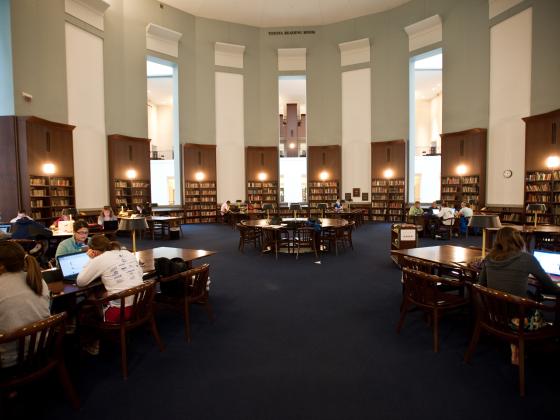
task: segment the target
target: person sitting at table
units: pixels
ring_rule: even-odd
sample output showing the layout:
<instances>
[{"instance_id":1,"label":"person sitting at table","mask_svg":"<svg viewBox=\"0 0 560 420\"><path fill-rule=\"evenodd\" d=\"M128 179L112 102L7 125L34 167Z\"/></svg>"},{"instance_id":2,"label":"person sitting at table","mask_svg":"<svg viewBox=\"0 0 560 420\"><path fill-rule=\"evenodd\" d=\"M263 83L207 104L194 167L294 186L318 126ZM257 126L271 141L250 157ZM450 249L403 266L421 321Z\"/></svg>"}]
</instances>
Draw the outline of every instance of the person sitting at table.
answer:
<instances>
[{"instance_id":1,"label":"person sitting at table","mask_svg":"<svg viewBox=\"0 0 560 420\"><path fill-rule=\"evenodd\" d=\"M439 209L438 205L436 201L435 201L431 203L430 207L426 210L426 214L429 216L435 216Z\"/></svg>"},{"instance_id":2,"label":"person sitting at table","mask_svg":"<svg viewBox=\"0 0 560 420\"><path fill-rule=\"evenodd\" d=\"M88 225L86 221L80 219L76 221L73 225L73 235L69 238L61 241L57 248L56 252L55 257L68 254L85 251L88 249L88 238L89 230Z\"/></svg>"},{"instance_id":3,"label":"person sitting at table","mask_svg":"<svg viewBox=\"0 0 560 420\"><path fill-rule=\"evenodd\" d=\"M505 292L509 294L525 298L531 298L528 294L528 278L529 274L536 277L544 292L559 295L560 290L543 269L536 258L525 251L525 243L520 233L511 227L503 227L497 233L493 248L483 261L478 283L489 288ZM542 316L538 311L528 317L526 329L535 330L542 327L544 323ZM518 347L511 344L511 363L518 366L519 360Z\"/></svg>"},{"instance_id":4,"label":"person sitting at table","mask_svg":"<svg viewBox=\"0 0 560 420\"><path fill-rule=\"evenodd\" d=\"M228 200L222 204L220 210L223 220L225 223L229 223L230 218L231 214L230 204L230 200Z\"/></svg>"},{"instance_id":5,"label":"person sitting at table","mask_svg":"<svg viewBox=\"0 0 560 420\"><path fill-rule=\"evenodd\" d=\"M460 232L463 234L467 232L470 219L473 215L473 210L471 209L469 204L465 202L461 202L461 208L458 213L458 214L460 218Z\"/></svg>"},{"instance_id":6,"label":"person sitting at table","mask_svg":"<svg viewBox=\"0 0 560 420\"><path fill-rule=\"evenodd\" d=\"M12 226L11 231L12 239L31 239L36 240L50 238L53 234L53 232L40 223L26 216L17 220Z\"/></svg>"},{"instance_id":7,"label":"person sitting at table","mask_svg":"<svg viewBox=\"0 0 560 420\"><path fill-rule=\"evenodd\" d=\"M249 201L251 200L246 200L245 203L246 210L249 212L254 210L254 205Z\"/></svg>"},{"instance_id":8,"label":"person sitting at table","mask_svg":"<svg viewBox=\"0 0 560 420\"><path fill-rule=\"evenodd\" d=\"M63 209L61 213L61 216L54 221L50 227L52 229L57 229L60 221L69 221L72 219L71 216L70 209Z\"/></svg>"},{"instance_id":9,"label":"person sitting at table","mask_svg":"<svg viewBox=\"0 0 560 420\"><path fill-rule=\"evenodd\" d=\"M99 216L98 217L98 223L100 226L104 226L104 222L107 221L117 221L118 219L115 215L111 206L104 206Z\"/></svg>"},{"instance_id":10,"label":"person sitting at table","mask_svg":"<svg viewBox=\"0 0 560 420\"><path fill-rule=\"evenodd\" d=\"M343 206L342 206L340 198L337 198L336 203L335 201L334 208L335 212L342 212L343 210Z\"/></svg>"},{"instance_id":11,"label":"person sitting at table","mask_svg":"<svg viewBox=\"0 0 560 420\"><path fill-rule=\"evenodd\" d=\"M449 207L448 207L446 203L442 201L441 203L441 207L439 212L436 216L441 219L441 223L447 226L449 226L453 225L454 221L454 210L453 210Z\"/></svg>"},{"instance_id":12,"label":"person sitting at table","mask_svg":"<svg viewBox=\"0 0 560 420\"><path fill-rule=\"evenodd\" d=\"M17 211L19 212L18 213L16 217L10 220L10 223L13 224L17 222L19 220L23 218L27 218L33 220L33 219L26 214L26 210L22 209L21 209Z\"/></svg>"},{"instance_id":13,"label":"person sitting at table","mask_svg":"<svg viewBox=\"0 0 560 420\"><path fill-rule=\"evenodd\" d=\"M414 205L409 209L409 216L421 216L424 214L424 210L421 208L421 204L420 201L415 201Z\"/></svg>"},{"instance_id":14,"label":"person sitting at table","mask_svg":"<svg viewBox=\"0 0 560 420\"><path fill-rule=\"evenodd\" d=\"M82 287L86 286L97 278L101 278L108 295L114 294L139 285L143 283L143 271L135 255L122 247L117 241L111 241L103 235L95 235L91 241L90 248L87 252L91 259L79 274L76 282L78 286ZM120 300L110 301L108 306L104 310L104 322L118 322L120 314ZM125 318L130 318L132 301L126 301Z\"/></svg>"},{"instance_id":15,"label":"person sitting at table","mask_svg":"<svg viewBox=\"0 0 560 420\"><path fill-rule=\"evenodd\" d=\"M43 279L39 265L33 256L27 255L24 250L19 244L12 241L1 241L0 246L0 333L13 331L26 325L50 317L49 307L50 303L48 286ZM0 346L0 368L8 367L15 364L17 359L17 349L16 342Z\"/></svg>"}]
</instances>

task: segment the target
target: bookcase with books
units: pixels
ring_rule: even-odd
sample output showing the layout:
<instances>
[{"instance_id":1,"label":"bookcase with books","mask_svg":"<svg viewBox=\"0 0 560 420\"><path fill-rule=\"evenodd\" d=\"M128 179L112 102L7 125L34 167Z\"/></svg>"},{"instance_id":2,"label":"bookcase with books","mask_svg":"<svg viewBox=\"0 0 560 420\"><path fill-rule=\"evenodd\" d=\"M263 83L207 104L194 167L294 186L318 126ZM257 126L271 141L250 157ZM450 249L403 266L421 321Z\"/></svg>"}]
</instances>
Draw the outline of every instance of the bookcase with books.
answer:
<instances>
[{"instance_id":1,"label":"bookcase with books","mask_svg":"<svg viewBox=\"0 0 560 420\"><path fill-rule=\"evenodd\" d=\"M122 208L127 209L127 208L131 209L138 205L144 206L151 201L150 181L146 180L139 180L113 179L113 191L115 208L118 209Z\"/></svg>"},{"instance_id":2,"label":"bookcase with books","mask_svg":"<svg viewBox=\"0 0 560 420\"><path fill-rule=\"evenodd\" d=\"M405 182L404 178L397 179L376 178L372 179L371 194L372 207L371 216L371 221L381 221L398 222L404 220L405 186Z\"/></svg>"},{"instance_id":3,"label":"bookcase with books","mask_svg":"<svg viewBox=\"0 0 560 420\"><path fill-rule=\"evenodd\" d=\"M30 216L34 219L48 224L53 219L58 217L64 208L74 208L75 204L73 178L71 177L30 175Z\"/></svg>"},{"instance_id":4,"label":"bookcase with books","mask_svg":"<svg viewBox=\"0 0 560 420\"><path fill-rule=\"evenodd\" d=\"M537 223L544 224L560 224L560 170L549 170L547 171L534 171L526 172L525 183L525 207L529 204L544 204L546 207L546 212L537 214ZM534 214L525 212L524 223L534 223Z\"/></svg>"},{"instance_id":5,"label":"bookcase with books","mask_svg":"<svg viewBox=\"0 0 560 420\"><path fill-rule=\"evenodd\" d=\"M278 185L276 181L247 181L247 198L253 205L255 209L261 209L263 204L272 204L276 208L278 205Z\"/></svg>"},{"instance_id":6,"label":"bookcase with books","mask_svg":"<svg viewBox=\"0 0 560 420\"><path fill-rule=\"evenodd\" d=\"M451 207L459 207L462 201L470 203L473 210L477 210L481 207L480 190L480 177L477 175L471 175L469 176L443 176L441 179L441 199L447 203Z\"/></svg>"},{"instance_id":7,"label":"bookcase with books","mask_svg":"<svg viewBox=\"0 0 560 420\"><path fill-rule=\"evenodd\" d=\"M217 222L217 198L216 181L191 181L185 180L185 223L189 224L196 223L213 223Z\"/></svg>"},{"instance_id":8,"label":"bookcase with books","mask_svg":"<svg viewBox=\"0 0 560 420\"><path fill-rule=\"evenodd\" d=\"M328 181L310 181L308 184L308 200L310 209L317 208L318 203L324 203L331 204L335 202L339 196L338 180L330 180Z\"/></svg>"}]
</instances>

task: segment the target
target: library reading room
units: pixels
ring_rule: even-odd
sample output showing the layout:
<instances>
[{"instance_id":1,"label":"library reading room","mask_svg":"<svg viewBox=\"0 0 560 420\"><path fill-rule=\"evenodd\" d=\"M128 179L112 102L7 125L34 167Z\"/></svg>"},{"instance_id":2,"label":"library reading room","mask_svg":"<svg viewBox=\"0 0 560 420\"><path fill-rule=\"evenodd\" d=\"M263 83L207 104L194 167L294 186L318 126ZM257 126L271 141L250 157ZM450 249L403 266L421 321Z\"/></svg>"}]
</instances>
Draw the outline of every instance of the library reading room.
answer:
<instances>
[{"instance_id":1,"label":"library reading room","mask_svg":"<svg viewBox=\"0 0 560 420\"><path fill-rule=\"evenodd\" d=\"M0 0L0 385L0 419L220 419L258 420L443 419L447 420L557 418L560 365L560 0L287 0L286 8L271 0Z\"/></svg>"}]
</instances>

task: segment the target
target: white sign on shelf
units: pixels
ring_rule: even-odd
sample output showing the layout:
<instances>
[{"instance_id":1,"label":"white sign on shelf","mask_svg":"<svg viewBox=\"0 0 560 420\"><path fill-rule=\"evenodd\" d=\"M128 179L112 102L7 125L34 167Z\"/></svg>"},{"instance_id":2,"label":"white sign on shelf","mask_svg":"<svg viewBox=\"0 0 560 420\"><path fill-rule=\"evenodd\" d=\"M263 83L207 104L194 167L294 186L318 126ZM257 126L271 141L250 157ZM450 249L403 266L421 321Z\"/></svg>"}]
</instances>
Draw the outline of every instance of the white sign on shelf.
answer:
<instances>
[{"instance_id":1,"label":"white sign on shelf","mask_svg":"<svg viewBox=\"0 0 560 420\"><path fill-rule=\"evenodd\" d=\"M402 229L400 232L400 241L416 241L416 230L414 229Z\"/></svg>"}]
</instances>

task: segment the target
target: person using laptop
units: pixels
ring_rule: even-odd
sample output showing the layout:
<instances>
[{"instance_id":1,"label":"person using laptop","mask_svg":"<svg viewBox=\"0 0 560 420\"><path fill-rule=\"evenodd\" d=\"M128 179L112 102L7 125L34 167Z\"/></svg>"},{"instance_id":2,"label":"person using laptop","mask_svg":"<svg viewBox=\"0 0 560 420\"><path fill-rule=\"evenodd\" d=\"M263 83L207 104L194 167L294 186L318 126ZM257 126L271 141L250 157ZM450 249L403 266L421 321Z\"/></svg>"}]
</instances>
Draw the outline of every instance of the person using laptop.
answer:
<instances>
[{"instance_id":1,"label":"person using laptop","mask_svg":"<svg viewBox=\"0 0 560 420\"><path fill-rule=\"evenodd\" d=\"M82 251L87 251L88 243L88 237L89 231L87 222L83 220L77 220L73 225L73 233L72 237L66 239L60 242L57 248L55 256L56 257L63 255L70 254Z\"/></svg>"},{"instance_id":2,"label":"person using laptop","mask_svg":"<svg viewBox=\"0 0 560 420\"><path fill-rule=\"evenodd\" d=\"M104 222L109 221L117 221L118 219L115 215L111 206L104 206L99 216L98 217L98 223L100 226L104 226Z\"/></svg>"},{"instance_id":3,"label":"person using laptop","mask_svg":"<svg viewBox=\"0 0 560 420\"><path fill-rule=\"evenodd\" d=\"M63 209L59 218L54 221L50 227L52 229L58 229L59 222L64 221L70 221L71 219L71 214L70 209Z\"/></svg>"},{"instance_id":4,"label":"person using laptop","mask_svg":"<svg viewBox=\"0 0 560 420\"><path fill-rule=\"evenodd\" d=\"M0 246L0 333L13 331L26 325L50 317L49 303L50 304L48 285L42 280L41 270L38 263L33 256L27 255L22 247L17 243L10 241L1 241ZM8 367L15 364L17 359L17 353L16 342L0 346L0 368Z\"/></svg>"},{"instance_id":5,"label":"person using laptop","mask_svg":"<svg viewBox=\"0 0 560 420\"><path fill-rule=\"evenodd\" d=\"M441 223L444 225L449 226L453 225L454 221L454 209L450 208L444 201L443 203L442 201L440 210L436 215L437 217L441 219Z\"/></svg>"},{"instance_id":6,"label":"person using laptop","mask_svg":"<svg viewBox=\"0 0 560 420\"><path fill-rule=\"evenodd\" d=\"M13 224L11 229L12 239L31 239L35 240L44 239L50 238L53 234L53 232L40 223L31 219L31 218L25 216L25 217L20 218Z\"/></svg>"},{"instance_id":7,"label":"person using laptop","mask_svg":"<svg viewBox=\"0 0 560 420\"><path fill-rule=\"evenodd\" d=\"M525 251L525 243L520 233L511 227L503 227L498 232L492 250L483 261L482 268L478 281L481 285L513 295L525 298L531 298L528 294L528 278L529 274L533 275L541 284L543 291L553 294L559 294L560 290L551 279L534 256ZM543 326L542 315L537 312L528 317L526 329L535 330ZM518 347L511 344L511 360L516 366L519 362Z\"/></svg>"},{"instance_id":8,"label":"person using laptop","mask_svg":"<svg viewBox=\"0 0 560 420\"><path fill-rule=\"evenodd\" d=\"M90 249L87 252L91 259L84 267L77 277L77 285L81 287L86 286L97 278L101 278L108 295L114 294L139 285L143 283L143 271L138 262L136 256L126 249L122 249L121 245L117 242L111 241L103 235L95 235L91 241ZM120 313L120 300L110 301L109 305L104 311L104 318L105 322L118 322ZM133 302L126 302L125 315L127 319L131 316L131 306Z\"/></svg>"}]
</instances>

